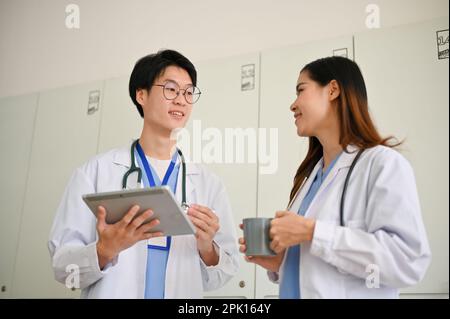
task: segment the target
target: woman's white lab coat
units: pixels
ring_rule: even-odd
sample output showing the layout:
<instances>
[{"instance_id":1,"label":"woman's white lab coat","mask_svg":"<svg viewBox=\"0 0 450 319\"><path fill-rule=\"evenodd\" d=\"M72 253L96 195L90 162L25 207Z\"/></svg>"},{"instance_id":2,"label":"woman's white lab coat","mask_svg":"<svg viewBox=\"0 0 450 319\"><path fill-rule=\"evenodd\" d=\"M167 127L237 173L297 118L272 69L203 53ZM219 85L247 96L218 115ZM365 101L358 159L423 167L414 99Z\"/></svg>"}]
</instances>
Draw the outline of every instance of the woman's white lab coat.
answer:
<instances>
[{"instance_id":1,"label":"woman's white lab coat","mask_svg":"<svg viewBox=\"0 0 450 319\"><path fill-rule=\"evenodd\" d=\"M99 269L96 245L98 238L96 230L96 218L82 200L82 194L120 190L123 176L130 166L130 145L120 149L116 149L97 156L75 171L66 189L56 215L48 244L56 280L65 283L74 265L79 266L81 296L87 298L144 298L147 255L147 242L144 240L121 252L116 259L102 270ZM203 298L203 291L221 288L238 270L238 248L231 208L224 185L217 177L199 165L186 162L186 192L187 202L204 205L214 210L219 218L220 228L214 239L219 251L219 264L214 266L206 266L199 256L194 235L177 236L172 237L166 272L165 289L165 298ZM181 169L178 178L176 196L181 203ZM129 177L128 185L132 184L137 185L135 173Z\"/></svg>"},{"instance_id":2,"label":"woman's white lab coat","mask_svg":"<svg viewBox=\"0 0 450 319\"><path fill-rule=\"evenodd\" d=\"M431 259L431 255L423 222L413 171L407 160L396 151L384 146L378 146L367 150L362 154L353 171L347 189L344 214L344 227L340 227L340 203L344 182L356 152L350 154L343 152L324 181L304 217L316 219L316 224L312 241L301 244L300 261L300 288L301 298L398 298L398 288L410 286L419 282L425 274ZM289 211L297 212L313 180L311 177L299 191ZM280 273L268 273L271 280L276 282L283 277L284 259ZM315 176L322 163L322 158L317 164L310 176ZM349 151L358 150L350 145Z\"/></svg>"}]
</instances>

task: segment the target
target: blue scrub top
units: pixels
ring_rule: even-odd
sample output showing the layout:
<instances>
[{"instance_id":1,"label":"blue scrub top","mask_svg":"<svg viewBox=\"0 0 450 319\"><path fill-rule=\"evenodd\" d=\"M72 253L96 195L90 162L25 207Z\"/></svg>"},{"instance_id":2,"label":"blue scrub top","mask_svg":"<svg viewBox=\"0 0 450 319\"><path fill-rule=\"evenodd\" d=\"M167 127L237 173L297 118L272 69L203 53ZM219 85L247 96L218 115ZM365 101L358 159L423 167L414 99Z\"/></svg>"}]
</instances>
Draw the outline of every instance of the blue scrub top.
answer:
<instances>
[{"instance_id":1,"label":"blue scrub top","mask_svg":"<svg viewBox=\"0 0 450 319\"><path fill-rule=\"evenodd\" d=\"M167 247L148 246L146 277L144 299L164 299L166 269L170 246L170 237L167 237ZM180 166L178 163L174 168L168 180L167 184L171 189L174 194L176 193L178 174ZM151 187L150 182L143 164L137 153L136 156L139 166L143 172L143 181L145 187ZM158 175L147 159L152 176L157 187L160 186L162 183Z\"/></svg>"},{"instance_id":2,"label":"blue scrub top","mask_svg":"<svg viewBox=\"0 0 450 319\"><path fill-rule=\"evenodd\" d=\"M299 283L300 273L299 265L300 263L300 245L291 246L287 251L287 256L284 264L283 275L279 288L279 299L301 299ZM324 173L323 170L323 161L322 164L322 169L319 169L304 199L303 199L299 209L298 214L304 216L320 187L335 164L342 153L341 151L330 164Z\"/></svg>"}]
</instances>

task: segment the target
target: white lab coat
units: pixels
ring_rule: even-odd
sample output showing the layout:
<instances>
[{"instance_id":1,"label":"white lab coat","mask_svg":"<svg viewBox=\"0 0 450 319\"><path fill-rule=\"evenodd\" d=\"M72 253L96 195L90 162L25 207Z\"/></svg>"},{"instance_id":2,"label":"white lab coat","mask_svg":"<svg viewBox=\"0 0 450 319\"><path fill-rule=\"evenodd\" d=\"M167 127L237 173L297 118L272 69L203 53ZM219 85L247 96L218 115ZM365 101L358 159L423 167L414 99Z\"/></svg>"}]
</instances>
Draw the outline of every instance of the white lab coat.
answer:
<instances>
[{"instance_id":1,"label":"white lab coat","mask_svg":"<svg viewBox=\"0 0 450 319\"><path fill-rule=\"evenodd\" d=\"M316 224L312 241L300 245L300 288L301 298L398 298L398 288L410 286L419 282L425 274L431 259L431 254L422 218L413 170L405 158L396 151L384 146L378 146L367 150L362 154L353 171L347 188L344 213L344 227L340 227L340 201L345 179L356 153L342 153L323 183L306 212L305 217L316 219ZM309 178L301 189L289 210L296 213L313 180ZM283 275L284 259L279 273L268 272L269 278L276 283ZM311 173L312 178L322 166L322 158ZM379 273L379 288L374 288L377 281L377 273ZM358 151L355 147L350 146L349 151Z\"/></svg>"},{"instance_id":2,"label":"white lab coat","mask_svg":"<svg viewBox=\"0 0 450 319\"><path fill-rule=\"evenodd\" d=\"M121 252L116 259L105 267L103 271L99 269L96 245L98 238L96 230L96 218L82 200L82 195L90 193L121 190L123 174L130 168L130 145L123 148L112 150L93 158L75 171L68 184L56 214L48 245L56 280L64 284L71 271L66 272L66 267L71 264L79 266L81 296L87 298L144 298L147 255L147 242L144 240ZM168 258L165 285L165 298L203 298L203 291L221 288L238 270L238 249L234 223L231 209L224 185L217 177L203 167L192 163L186 163L186 195L188 204L195 203L212 208L219 218L220 228L214 239L219 251L219 264L207 267L200 258L196 245L195 235L177 236L172 237L171 247ZM181 203L181 170L178 178L176 196ZM128 185L132 184L137 185L135 173L129 177Z\"/></svg>"}]
</instances>

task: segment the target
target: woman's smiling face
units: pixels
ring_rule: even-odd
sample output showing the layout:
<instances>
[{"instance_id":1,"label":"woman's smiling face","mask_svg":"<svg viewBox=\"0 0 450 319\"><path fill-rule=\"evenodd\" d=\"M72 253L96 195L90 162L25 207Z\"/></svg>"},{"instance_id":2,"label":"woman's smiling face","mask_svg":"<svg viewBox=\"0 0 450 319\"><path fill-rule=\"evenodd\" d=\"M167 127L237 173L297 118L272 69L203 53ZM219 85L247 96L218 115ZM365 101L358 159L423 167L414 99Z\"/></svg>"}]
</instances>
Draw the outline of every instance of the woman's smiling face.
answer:
<instances>
[{"instance_id":1,"label":"woman's smiling face","mask_svg":"<svg viewBox=\"0 0 450 319\"><path fill-rule=\"evenodd\" d=\"M331 126L336 119L336 114L332 102L333 97L331 87L331 83L323 87L321 86L310 78L307 71L302 71L299 76L296 87L296 93L297 97L289 109L294 113L295 123L297 130L297 134L304 137L311 136L316 136L323 130Z\"/></svg>"}]
</instances>

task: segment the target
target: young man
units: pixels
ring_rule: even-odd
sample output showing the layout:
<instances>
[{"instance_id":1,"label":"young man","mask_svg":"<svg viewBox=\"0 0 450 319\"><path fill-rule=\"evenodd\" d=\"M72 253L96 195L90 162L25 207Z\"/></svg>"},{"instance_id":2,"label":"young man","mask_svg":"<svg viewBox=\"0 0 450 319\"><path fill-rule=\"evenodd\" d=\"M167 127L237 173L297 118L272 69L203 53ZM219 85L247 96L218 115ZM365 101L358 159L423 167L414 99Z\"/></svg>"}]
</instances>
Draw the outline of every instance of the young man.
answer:
<instances>
[{"instance_id":1,"label":"young man","mask_svg":"<svg viewBox=\"0 0 450 319\"><path fill-rule=\"evenodd\" d=\"M142 58L136 64L130 77L129 90L130 96L145 121L139 141L94 157L75 171L69 182L57 212L51 232L49 246L55 278L63 284L71 273L68 266L75 267L79 272L79 283L84 298L201 298L204 291L216 289L222 286L238 271L238 253L231 209L224 185L218 178L203 167L192 163L186 163L186 178L184 186L182 179L183 167L175 140L170 138L173 130L185 127L193 107L201 92L196 86L196 70L188 59L176 51L166 50ZM142 181L145 187L168 185L181 203L183 186L185 187L186 199L190 205L187 214L196 228L196 235L160 237L164 234L151 231L159 222L142 223L154 212L147 211L135 218L140 207L132 207L118 223L108 225L104 220L108 212L102 207L98 207L98 220L89 210L82 200L82 194L119 190L123 188L138 187L136 174L131 174L125 181L124 176L131 166L131 152L135 153L135 165L142 170Z\"/></svg>"}]
</instances>

